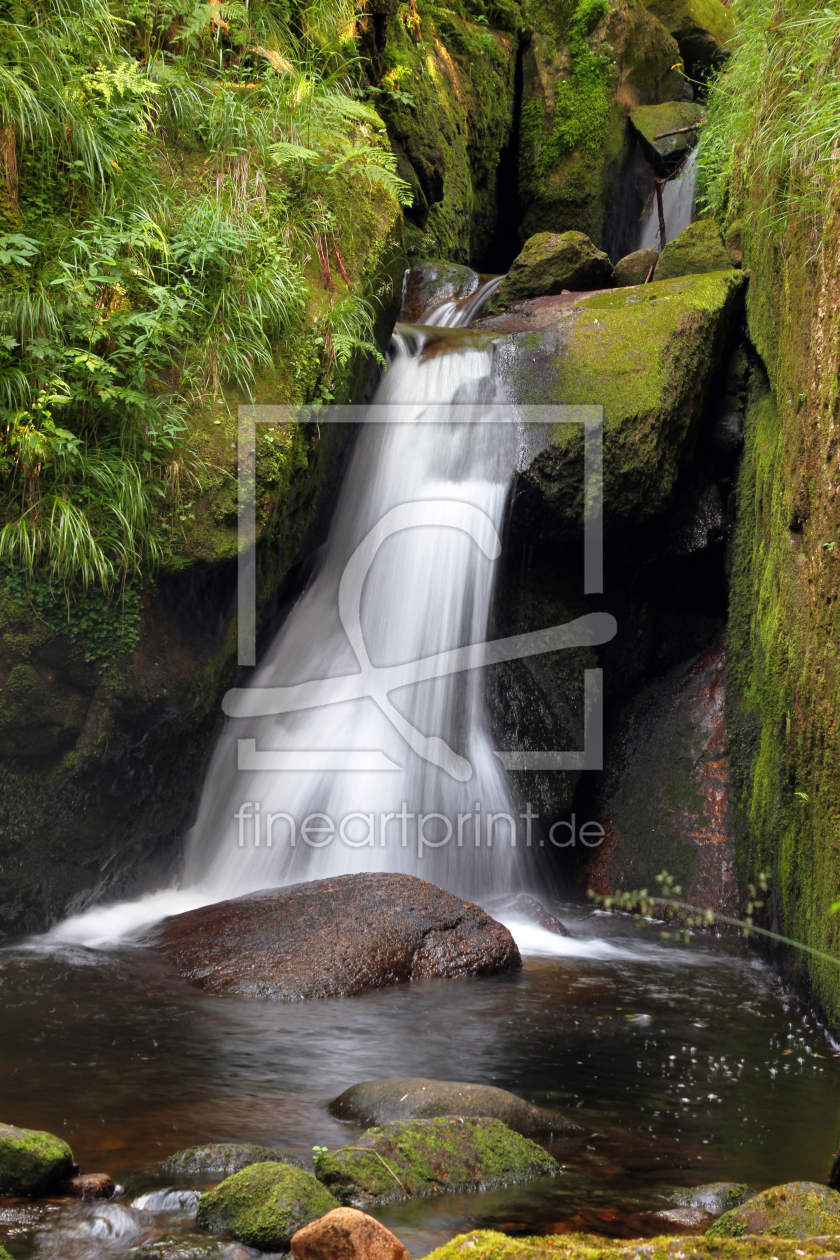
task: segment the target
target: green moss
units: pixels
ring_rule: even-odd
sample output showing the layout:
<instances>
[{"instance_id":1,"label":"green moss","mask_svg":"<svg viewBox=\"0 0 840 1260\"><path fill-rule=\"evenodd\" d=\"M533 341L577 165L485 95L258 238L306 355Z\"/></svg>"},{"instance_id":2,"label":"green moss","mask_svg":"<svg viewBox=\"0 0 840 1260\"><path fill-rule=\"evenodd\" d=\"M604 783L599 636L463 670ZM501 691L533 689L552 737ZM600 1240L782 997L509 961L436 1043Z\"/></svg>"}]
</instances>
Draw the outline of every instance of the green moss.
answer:
<instances>
[{"instance_id":1,"label":"green moss","mask_svg":"<svg viewBox=\"0 0 840 1260\"><path fill-rule=\"evenodd\" d=\"M630 112L630 121L652 152L652 156L667 157L683 154L696 143L697 132L686 133L686 129L699 123L704 115L702 107L692 102L678 101L649 106L642 106Z\"/></svg>"},{"instance_id":2,"label":"green moss","mask_svg":"<svg viewBox=\"0 0 840 1260\"><path fill-rule=\"evenodd\" d=\"M688 68L695 73L701 67L709 67L719 61L719 50L725 46L733 34L734 22L730 10L719 0L644 0L648 9L676 39Z\"/></svg>"},{"instance_id":3,"label":"green moss","mask_svg":"<svg viewBox=\"0 0 840 1260\"><path fill-rule=\"evenodd\" d=\"M564 290L587 290L609 285L613 269L608 257L580 232L559 233L538 233L528 240L486 308L488 314L519 300L560 293Z\"/></svg>"},{"instance_id":4,"label":"green moss","mask_svg":"<svg viewBox=\"0 0 840 1260\"><path fill-rule=\"evenodd\" d=\"M16 1128L12 1126L0 1125L0 1195L36 1196L46 1193L57 1185L60 1180L71 1175L73 1164L72 1151L67 1143L50 1133Z\"/></svg>"},{"instance_id":5,"label":"green moss","mask_svg":"<svg viewBox=\"0 0 840 1260\"><path fill-rule=\"evenodd\" d=\"M556 1161L541 1147L494 1119L466 1120L452 1116L438 1119L397 1122L368 1130L353 1144L321 1156L316 1163L316 1175L343 1203L360 1204L380 1203L445 1190L476 1190L520 1181L558 1171Z\"/></svg>"},{"instance_id":6,"label":"green moss","mask_svg":"<svg viewBox=\"0 0 840 1260\"><path fill-rule=\"evenodd\" d=\"M273 1162L253 1164L235 1174L201 1196L197 1210L197 1223L212 1232L227 1231L238 1241L265 1251L284 1251L288 1248L292 1235L309 1223L337 1207L338 1203L311 1174L301 1169Z\"/></svg>"},{"instance_id":7,"label":"green moss","mask_svg":"<svg viewBox=\"0 0 840 1260\"><path fill-rule=\"evenodd\" d=\"M691 224L674 240L667 243L660 256L654 275L656 280L664 280L682 276L717 271L730 271L732 263L722 241L716 224L711 220L698 220Z\"/></svg>"},{"instance_id":8,"label":"green moss","mask_svg":"<svg viewBox=\"0 0 840 1260\"><path fill-rule=\"evenodd\" d=\"M535 1237L511 1237L486 1229L458 1236L428 1255L425 1260L683 1260L687 1252L696 1260L800 1260L804 1257L815 1260L825 1255L825 1241L791 1241L773 1238L751 1238L743 1240L701 1237L664 1237L629 1240L611 1240L598 1236L573 1233Z\"/></svg>"},{"instance_id":9,"label":"green moss","mask_svg":"<svg viewBox=\"0 0 840 1260\"><path fill-rule=\"evenodd\" d=\"M826 1186L813 1183L799 1182L774 1187L750 1198L746 1203L723 1214L706 1233L707 1238L737 1237L757 1234L781 1238L797 1239L840 1234L840 1194Z\"/></svg>"}]
</instances>

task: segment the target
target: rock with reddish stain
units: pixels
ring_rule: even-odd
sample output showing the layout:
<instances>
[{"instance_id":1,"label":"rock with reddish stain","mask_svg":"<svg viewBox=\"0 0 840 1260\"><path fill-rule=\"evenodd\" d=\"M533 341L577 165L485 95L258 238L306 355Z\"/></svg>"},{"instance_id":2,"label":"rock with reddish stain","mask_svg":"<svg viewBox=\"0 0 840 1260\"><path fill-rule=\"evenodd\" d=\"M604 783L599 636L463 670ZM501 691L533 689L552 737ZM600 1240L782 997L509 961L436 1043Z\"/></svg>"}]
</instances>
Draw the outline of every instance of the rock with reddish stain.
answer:
<instances>
[{"instance_id":1,"label":"rock with reddish stain","mask_svg":"<svg viewBox=\"0 0 840 1260\"><path fill-rule=\"evenodd\" d=\"M74 1177L62 1183L61 1189L73 1197L88 1200L113 1198L115 1190L115 1184L109 1175L101 1173L91 1173Z\"/></svg>"},{"instance_id":2,"label":"rock with reddish stain","mask_svg":"<svg viewBox=\"0 0 840 1260\"><path fill-rule=\"evenodd\" d=\"M664 869L677 879L687 902L731 915L737 907L728 764L725 753L724 682L724 649L718 644L687 664L677 666L660 679L643 685L621 712L605 749L603 778L594 813L606 831L604 842L594 849L583 870L583 881L596 892L607 896L620 888L656 890L656 875Z\"/></svg>"},{"instance_id":3,"label":"rock with reddish stain","mask_svg":"<svg viewBox=\"0 0 840 1260\"><path fill-rule=\"evenodd\" d=\"M422 977L454 977L501 972L521 967L521 956L510 932L479 907L415 877L401 874L361 873L263 891L168 918L148 938L150 945L164 953L182 977L213 993L241 994L277 1000L298 1000L346 995Z\"/></svg>"},{"instance_id":4,"label":"rock with reddish stain","mask_svg":"<svg viewBox=\"0 0 840 1260\"><path fill-rule=\"evenodd\" d=\"M353 1208L342 1207L334 1210L300 1230L291 1238L291 1253L294 1260L410 1260L410 1254L401 1242L390 1231L369 1215Z\"/></svg>"}]
</instances>

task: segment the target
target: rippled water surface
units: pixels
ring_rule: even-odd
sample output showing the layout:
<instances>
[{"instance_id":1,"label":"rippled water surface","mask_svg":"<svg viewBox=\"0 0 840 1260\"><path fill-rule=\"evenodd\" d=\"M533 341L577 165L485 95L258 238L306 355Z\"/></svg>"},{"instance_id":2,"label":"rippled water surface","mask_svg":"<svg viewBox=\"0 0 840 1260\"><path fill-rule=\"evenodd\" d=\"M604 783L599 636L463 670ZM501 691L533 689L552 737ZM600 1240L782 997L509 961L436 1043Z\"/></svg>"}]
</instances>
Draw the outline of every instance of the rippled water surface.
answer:
<instances>
[{"instance_id":1,"label":"rippled water surface","mask_svg":"<svg viewBox=\"0 0 840 1260\"><path fill-rule=\"evenodd\" d=\"M346 999L288 1005L206 995L170 975L165 964L139 947L46 953L35 948L0 950L0 1119L66 1136L83 1171L104 1171L123 1183L152 1162L190 1144L227 1140L280 1144L299 1156L352 1139L359 1130L330 1117L327 1102L357 1080L409 1075L493 1083L540 1103L571 1110L587 1127L583 1140L557 1140L552 1148L565 1170L555 1178L480 1196L442 1196L379 1212L418 1257L465 1227L501 1226L512 1232L550 1230L581 1222L609 1233L632 1234L634 1213L662 1205L675 1187L722 1179L745 1181L758 1188L792 1178L823 1180L840 1132L840 1074L833 1044L742 941L695 938L689 943L664 940L657 929L566 906L558 908L576 936L567 940L512 922L526 959L522 972L494 978L420 982ZM182 1257L250 1254L240 1247L197 1239L188 1196L138 1202L138 1191L106 1205L2 1203L0 1239L15 1257Z\"/></svg>"}]
</instances>

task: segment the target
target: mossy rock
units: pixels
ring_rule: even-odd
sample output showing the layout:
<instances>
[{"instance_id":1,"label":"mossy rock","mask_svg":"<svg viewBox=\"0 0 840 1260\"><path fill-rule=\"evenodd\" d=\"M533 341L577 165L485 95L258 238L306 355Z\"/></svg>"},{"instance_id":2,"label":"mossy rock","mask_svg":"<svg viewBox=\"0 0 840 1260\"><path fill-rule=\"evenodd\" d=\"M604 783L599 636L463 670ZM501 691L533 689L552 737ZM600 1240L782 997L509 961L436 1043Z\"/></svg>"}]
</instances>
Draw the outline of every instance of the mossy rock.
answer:
<instances>
[{"instance_id":1,"label":"mossy rock","mask_svg":"<svg viewBox=\"0 0 840 1260\"><path fill-rule=\"evenodd\" d=\"M743 264L743 219L738 219L729 226L724 237L724 244L732 266L740 268Z\"/></svg>"},{"instance_id":2,"label":"mossy rock","mask_svg":"<svg viewBox=\"0 0 840 1260\"><path fill-rule=\"evenodd\" d=\"M513 263L507 275L493 295L486 309L489 313L505 308L517 301L558 294L564 290L583 291L607 287L611 284L613 268L608 256L595 246L585 234L575 231L558 234L547 232L539 233L531 237Z\"/></svg>"},{"instance_id":3,"label":"mossy rock","mask_svg":"<svg viewBox=\"0 0 840 1260\"><path fill-rule=\"evenodd\" d=\"M754 1196L738 1207L724 1213L706 1233L709 1238L739 1237L745 1235L767 1235L780 1238L800 1239L831 1235L840 1235L840 1194L824 1185L808 1182L792 1182L769 1189Z\"/></svg>"},{"instance_id":4,"label":"mossy rock","mask_svg":"<svg viewBox=\"0 0 840 1260\"><path fill-rule=\"evenodd\" d=\"M13 1126L0 1125L0 1195L11 1196L16 1195L33 1197L47 1193L61 1181L72 1174L74 1164L72 1151L67 1143L50 1133L17 1128Z\"/></svg>"},{"instance_id":5,"label":"mossy rock","mask_svg":"<svg viewBox=\"0 0 840 1260\"><path fill-rule=\"evenodd\" d=\"M479 327L497 332L496 362L510 399L517 404L601 405L604 412L604 509L607 528L619 520L642 521L660 515L671 504L679 472L690 460L711 383L720 364L743 281L741 273L732 270L685 277L584 297L569 310L569 299L558 299L553 321L529 331L516 331L525 321L522 307L515 317L499 316L480 321ZM520 471L517 496L534 496L533 528L569 537L583 526L583 426L578 422L558 424L533 436L539 444Z\"/></svg>"},{"instance_id":6,"label":"mossy rock","mask_svg":"<svg viewBox=\"0 0 840 1260\"><path fill-rule=\"evenodd\" d=\"M712 220L696 220L662 250L654 275L657 282L678 277L732 269L732 263L721 238L719 230Z\"/></svg>"},{"instance_id":7,"label":"mossy rock","mask_svg":"<svg viewBox=\"0 0 840 1260\"><path fill-rule=\"evenodd\" d=\"M295 1232L338 1206L337 1201L312 1174L292 1166L271 1161L252 1165L235 1174L200 1197L196 1218L199 1225L213 1232L228 1232L238 1241L265 1251L286 1251Z\"/></svg>"},{"instance_id":8,"label":"mossy rock","mask_svg":"<svg viewBox=\"0 0 840 1260\"><path fill-rule=\"evenodd\" d=\"M654 158L668 158L682 155L696 144L698 132L683 130L690 127L698 127L705 112L700 105L691 102L679 101L650 106L642 106L630 112L631 123Z\"/></svg>"},{"instance_id":9,"label":"mossy rock","mask_svg":"<svg viewBox=\"0 0 840 1260\"><path fill-rule=\"evenodd\" d=\"M511 1184L560 1171L556 1161L541 1147L494 1119L467 1120L457 1117L399 1122L369 1129L352 1144L320 1157L316 1164L316 1175L343 1203L352 1206L363 1206L445 1191L484 1190L495 1186Z\"/></svg>"},{"instance_id":10,"label":"mossy rock","mask_svg":"<svg viewBox=\"0 0 840 1260\"><path fill-rule=\"evenodd\" d=\"M216 1173L230 1176L256 1163L276 1162L305 1169L303 1161L277 1148L266 1147L255 1144L209 1144L179 1151L161 1161L156 1170L178 1176L193 1176L206 1173Z\"/></svg>"},{"instance_id":11,"label":"mossy rock","mask_svg":"<svg viewBox=\"0 0 840 1260\"><path fill-rule=\"evenodd\" d=\"M681 1205L701 1208L713 1215L718 1216L741 1205L751 1198L753 1193L746 1184L729 1182L716 1182L678 1191L673 1195L673 1201Z\"/></svg>"},{"instance_id":12,"label":"mossy rock","mask_svg":"<svg viewBox=\"0 0 840 1260\"><path fill-rule=\"evenodd\" d=\"M627 287L642 284L652 277L653 272L659 259L659 251L653 248L635 251L621 259L616 265L613 274L613 282L616 287Z\"/></svg>"},{"instance_id":13,"label":"mossy rock","mask_svg":"<svg viewBox=\"0 0 840 1260\"><path fill-rule=\"evenodd\" d=\"M634 1240L610 1239L599 1236L572 1233L533 1237L512 1237L489 1230L480 1230L458 1236L430 1253L424 1260L684 1260L687 1254L694 1260L804 1260L823 1260L837 1249L833 1246L827 1249L825 1239L796 1242L773 1238L725 1239L710 1240L706 1237L664 1236Z\"/></svg>"},{"instance_id":14,"label":"mossy rock","mask_svg":"<svg viewBox=\"0 0 840 1260\"><path fill-rule=\"evenodd\" d=\"M477 273L467 267L443 261L434 260L413 265L404 276L403 301L400 318L403 322L417 323L425 311L444 302L463 299L471 295L478 289L480 281Z\"/></svg>"},{"instance_id":15,"label":"mossy rock","mask_svg":"<svg viewBox=\"0 0 840 1260\"><path fill-rule=\"evenodd\" d=\"M677 42L688 71L711 67L720 64L728 55L727 44L733 33L734 23L731 12L718 0L646 0L646 7L665 27Z\"/></svg>"}]
</instances>

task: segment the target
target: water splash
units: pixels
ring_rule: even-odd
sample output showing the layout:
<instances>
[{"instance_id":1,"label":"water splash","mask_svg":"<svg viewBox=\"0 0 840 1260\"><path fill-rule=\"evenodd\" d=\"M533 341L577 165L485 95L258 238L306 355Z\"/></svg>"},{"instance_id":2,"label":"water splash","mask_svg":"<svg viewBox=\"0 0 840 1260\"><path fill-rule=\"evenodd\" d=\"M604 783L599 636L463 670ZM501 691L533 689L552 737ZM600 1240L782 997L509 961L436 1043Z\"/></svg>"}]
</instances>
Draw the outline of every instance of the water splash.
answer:
<instances>
[{"instance_id":1,"label":"water splash","mask_svg":"<svg viewBox=\"0 0 840 1260\"><path fill-rule=\"evenodd\" d=\"M662 186L662 198L667 242L673 241L693 220L695 206L697 177L696 150L692 150L679 174ZM638 249L661 248L660 240L658 211L654 194L642 223Z\"/></svg>"}]
</instances>

